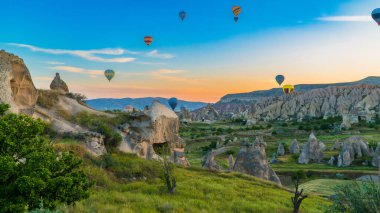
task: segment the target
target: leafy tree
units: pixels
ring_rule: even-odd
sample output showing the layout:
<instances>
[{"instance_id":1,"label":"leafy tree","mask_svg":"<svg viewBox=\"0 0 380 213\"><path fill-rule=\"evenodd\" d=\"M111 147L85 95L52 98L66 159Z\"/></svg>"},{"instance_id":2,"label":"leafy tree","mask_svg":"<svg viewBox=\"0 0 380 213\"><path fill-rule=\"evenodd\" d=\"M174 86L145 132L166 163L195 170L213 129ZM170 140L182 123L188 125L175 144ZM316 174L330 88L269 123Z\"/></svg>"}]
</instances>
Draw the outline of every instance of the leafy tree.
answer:
<instances>
[{"instance_id":1,"label":"leafy tree","mask_svg":"<svg viewBox=\"0 0 380 213\"><path fill-rule=\"evenodd\" d=\"M22 212L39 208L42 199L44 203L44 208L50 209L54 209L58 204L63 203L70 205L78 201L89 196L88 191L90 184L84 172L80 170L81 159L68 152L56 153L46 138L42 136L45 128L45 124L26 115L4 114L5 110L1 110L0 121L0 212ZM8 108L0 104L0 109Z\"/></svg>"}]
</instances>

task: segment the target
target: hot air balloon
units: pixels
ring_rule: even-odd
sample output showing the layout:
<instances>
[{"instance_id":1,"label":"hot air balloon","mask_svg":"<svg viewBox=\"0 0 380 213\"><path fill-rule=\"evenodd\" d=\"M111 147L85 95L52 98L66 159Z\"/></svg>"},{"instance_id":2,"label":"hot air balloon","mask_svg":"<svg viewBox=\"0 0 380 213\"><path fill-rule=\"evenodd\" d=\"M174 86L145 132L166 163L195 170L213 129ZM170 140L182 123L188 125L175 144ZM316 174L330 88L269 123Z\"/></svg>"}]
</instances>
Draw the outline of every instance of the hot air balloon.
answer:
<instances>
[{"instance_id":1,"label":"hot air balloon","mask_svg":"<svg viewBox=\"0 0 380 213\"><path fill-rule=\"evenodd\" d=\"M372 19L373 17L374 21L376 21L376 22L380 27L380 8L376 8L378 9L373 10L372 15Z\"/></svg>"},{"instance_id":2,"label":"hot air balloon","mask_svg":"<svg viewBox=\"0 0 380 213\"><path fill-rule=\"evenodd\" d=\"M144 41L148 46L153 42L153 38L150 36L146 36L145 38L144 36Z\"/></svg>"},{"instance_id":3,"label":"hot air balloon","mask_svg":"<svg viewBox=\"0 0 380 213\"><path fill-rule=\"evenodd\" d=\"M115 72L113 70L109 69L107 70L105 70L104 74L106 78L110 81L111 81L111 79L115 76Z\"/></svg>"},{"instance_id":4,"label":"hot air balloon","mask_svg":"<svg viewBox=\"0 0 380 213\"><path fill-rule=\"evenodd\" d=\"M278 84L280 85L284 82L285 78L283 75L277 75L275 78Z\"/></svg>"},{"instance_id":5,"label":"hot air balloon","mask_svg":"<svg viewBox=\"0 0 380 213\"><path fill-rule=\"evenodd\" d=\"M293 85L285 85L284 84L283 89L284 94L289 94L294 92L295 88Z\"/></svg>"},{"instance_id":6,"label":"hot air balloon","mask_svg":"<svg viewBox=\"0 0 380 213\"><path fill-rule=\"evenodd\" d=\"M180 19L183 21L186 17L186 15L187 15L185 11L181 11L179 14Z\"/></svg>"},{"instance_id":7,"label":"hot air balloon","mask_svg":"<svg viewBox=\"0 0 380 213\"><path fill-rule=\"evenodd\" d=\"M178 103L178 99L174 97L172 99L171 97L168 101L169 104L173 111L174 111Z\"/></svg>"},{"instance_id":8,"label":"hot air balloon","mask_svg":"<svg viewBox=\"0 0 380 213\"><path fill-rule=\"evenodd\" d=\"M238 17L242 10L240 6L234 6L232 9L232 11L235 17L234 18L235 22L239 21L238 20Z\"/></svg>"}]
</instances>

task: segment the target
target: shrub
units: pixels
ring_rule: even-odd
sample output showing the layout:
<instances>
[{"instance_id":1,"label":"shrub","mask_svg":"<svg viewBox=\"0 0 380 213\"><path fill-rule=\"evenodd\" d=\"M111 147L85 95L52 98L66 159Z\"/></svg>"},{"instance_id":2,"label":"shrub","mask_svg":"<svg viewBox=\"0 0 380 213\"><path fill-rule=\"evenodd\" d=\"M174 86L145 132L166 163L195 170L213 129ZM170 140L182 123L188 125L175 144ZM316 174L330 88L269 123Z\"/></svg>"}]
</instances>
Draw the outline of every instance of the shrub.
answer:
<instances>
[{"instance_id":1,"label":"shrub","mask_svg":"<svg viewBox=\"0 0 380 213\"><path fill-rule=\"evenodd\" d=\"M24 115L6 114L8 115L0 114L0 155L0 212L24 212L27 206L29 211L37 209L40 205L41 198L46 209L54 209L58 204L63 203L70 205L89 196L88 190L90 186L89 180L81 169L82 161L81 159L68 152L56 153L48 140L43 136L46 126L43 122ZM0 109L6 109L6 107L0 105Z\"/></svg>"},{"instance_id":2,"label":"shrub","mask_svg":"<svg viewBox=\"0 0 380 213\"><path fill-rule=\"evenodd\" d=\"M355 182L348 184L340 185L334 188L335 194L331 199L333 203L332 205L326 208L326 212L350 212L354 213L359 212L380 212L380 191L379 187L376 183L372 181L373 182Z\"/></svg>"},{"instance_id":3,"label":"shrub","mask_svg":"<svg viewBox=\"0 0 380 213\"><path fill-rule=\"evenodd\" d=\"M86 105L86 104L85 100L88 98L83 94L77 93L67 93L66 96L72 99L74 99L79 103L85 105Z\"/></svg>"},{"instance_id":4,"label":"shrub","mask_svg":"<svg viewBox=\"0 0 380 213\"><path fill-rule=\"evenodd\" d=\"M297 180L297 178L300 179L306 179L307 177L306 172L303 170L299 170L297 171L292 174L292 178L293 180Z\"/></svg>"},{"instance_id":5,"label":"shrub","mask_svg":"<svg viewBox=\"0 0 380 213\"><path fill-rule=\"evenodd\" d=\"M39 93L37 101L37 104L42 107L49 109L51 108L58 103L59 99L58 96L58 92L50 90L39 90L38 93Z\"/></svg>"}]
</instances>

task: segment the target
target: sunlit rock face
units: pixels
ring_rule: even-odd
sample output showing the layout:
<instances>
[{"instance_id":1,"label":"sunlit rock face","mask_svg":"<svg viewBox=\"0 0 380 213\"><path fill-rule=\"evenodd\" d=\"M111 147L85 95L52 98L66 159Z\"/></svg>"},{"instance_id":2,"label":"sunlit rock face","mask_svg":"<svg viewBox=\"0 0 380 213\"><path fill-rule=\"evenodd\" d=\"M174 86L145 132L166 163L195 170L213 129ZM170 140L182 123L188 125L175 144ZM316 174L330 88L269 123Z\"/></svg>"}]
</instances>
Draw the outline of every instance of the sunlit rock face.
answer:
<instances>
[{"instance_id":1,"label":"sunlit rock face","mask_svg":"<svg viewBox=\"0 0 380 213\"><path fill-rule=\"evenodd\" d=\"M258 137L253 144L244 144L237 155L233 170L239 172L244 173L255 176L259 178L271 181L281 185L280 180L269 164L266 155L266 144L261 137Z\"/></svg>"},{"instance_id":2,"label":"sunlit rock face","mask_svg":"<svg viewBox=\"0 0 380 213\"><path fill-rule=\"evenodd\" d=\"M6 52L2 50L0 53L0 102L6 103L11 106L11 111L17 113L24 113L32 116L37 101L38 95L37 91L34 85L29 71L24 63L22 59L12 54Z\"/></svg>"},{"instance_id":3,"label":"sunlit rock face","mask_svg":"<svg viewBox=\"0 0 380 213\"><path fill-rule=\"evenodd\" d=\"M323 143L318 140L314 134L315 133L311 133L310 135L307 143L303 145L301 153L298 160L298 163L303 164L314 163L318 163L322 161L324 154L323 156L323 151L324 151L326 147Z\"/></svg>"},{"instance_id":4,"label":"sunlit rock face","mask_svg":"<svg viewBox=\"0 0 380 213\"><path fill-rule=\"evenodd\" d=\"M185 157L184 153L185 143L179 135L179 117L172 111L159 102L154 101L151 108L141 112L131 113L131 121L121 127L121 133L123 137L123 141L119 148L122 151L135 153L142 158L160 160L163 152L169 152L172 161L178 164L188 166L189 164Z\"/></svg>"},{"instance_id":5,"label":"sunlit rock face","mask_svg":"<svg viewBox=\"0 0 380 213\"><path fill-rule=\"evenodd\" d=\"M51 81L50 88L51 90L55 90L60 92L65 93L69 92L68 86L67 85L61 78L59 73L56 73L56 75L52 82Z\"/></svg>"}]
</instances>

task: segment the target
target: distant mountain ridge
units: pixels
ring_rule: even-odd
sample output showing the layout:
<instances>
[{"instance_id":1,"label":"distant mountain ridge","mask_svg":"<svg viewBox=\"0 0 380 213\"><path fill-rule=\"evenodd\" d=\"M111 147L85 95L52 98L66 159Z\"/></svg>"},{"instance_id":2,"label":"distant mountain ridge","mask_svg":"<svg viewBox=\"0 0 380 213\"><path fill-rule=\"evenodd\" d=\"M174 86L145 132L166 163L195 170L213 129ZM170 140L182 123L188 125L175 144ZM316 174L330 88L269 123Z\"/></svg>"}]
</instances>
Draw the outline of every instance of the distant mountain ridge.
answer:
<instances>
[{"instance_id":1,"label":"distant mountain ridge","mask_svg":"<svg viewBox=\"0 0 380 213\"><path fill-rule=\"evenodd\" d=\"M219 103L228 103L234 101L256 101L262 98L269 97L278 96L282 94L282 89L280 88L273 88L269 90L252 91L254 92L252 92L235 94L228 94L224 96L220 99ZM371 76L361 80L353 82L338 83L326 84L303 84L295 85L295 90L299 92L305 91L309 91L315 89L320 89L329 87L344 86L353 86L366 84L369 85L380 85L380 77L376 76Z\"/></svg>"},{"instance_id":2,"label":"distant mountain ridge","mask_svg":"<svg viewBox=\"0 0 380 213\"><path fill-rule=\"evenodd\" d=\"M86 103L91 107L97 110L113 110L117 109L122 110L126 106L130 105L137 109L143 110L147 105L151 107L153 100L157 100L159 101L166 106L169 107L168 102L168 98L156 97L146 97L144 98L124 98L120 99L108 98L102 98L96 99L86 100ZM178 105L176 109L178 111L181 107L185 107L191 111L194 110L207 106L207 103L201 102L194 102L182 100L178 100Z\"/></svg>"}]
</instances>

